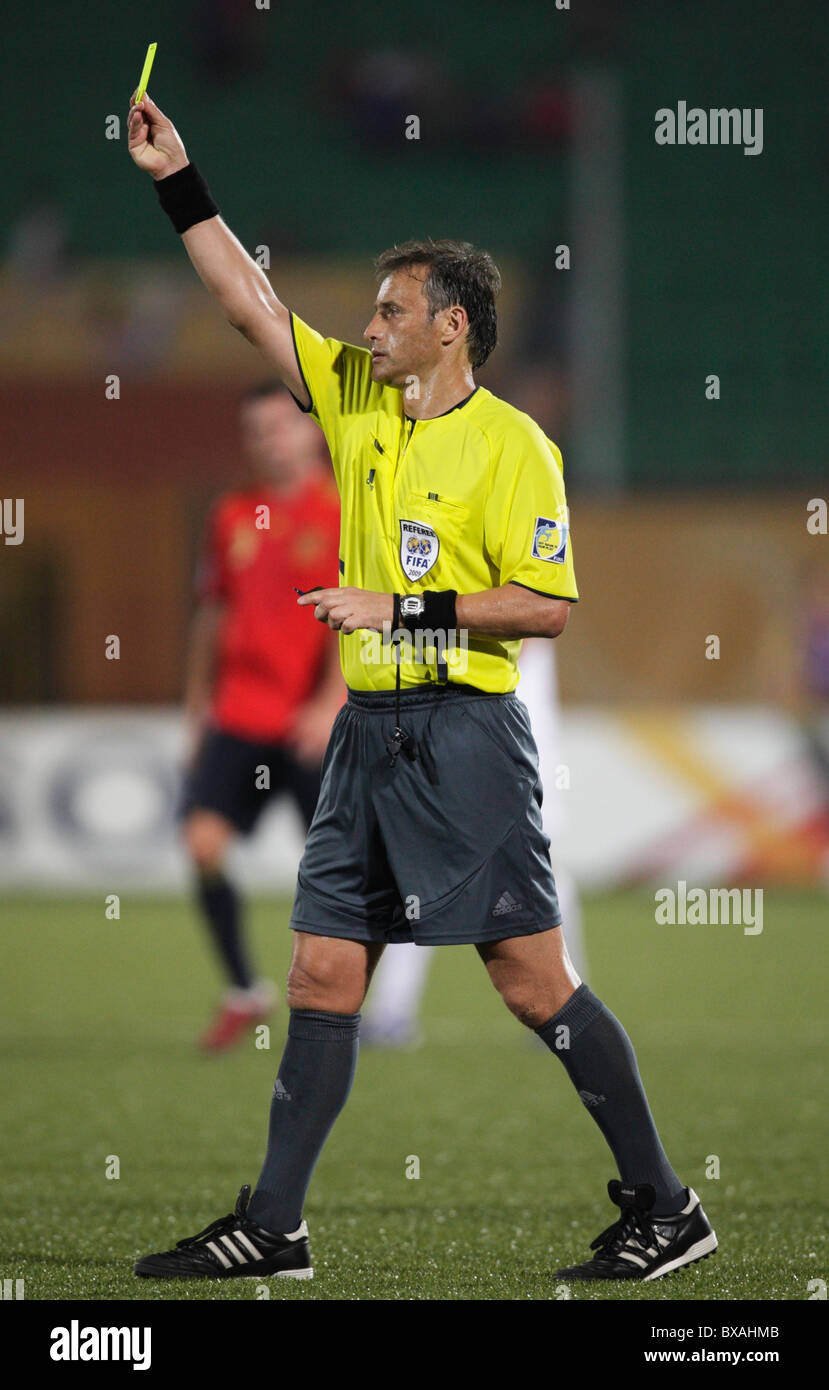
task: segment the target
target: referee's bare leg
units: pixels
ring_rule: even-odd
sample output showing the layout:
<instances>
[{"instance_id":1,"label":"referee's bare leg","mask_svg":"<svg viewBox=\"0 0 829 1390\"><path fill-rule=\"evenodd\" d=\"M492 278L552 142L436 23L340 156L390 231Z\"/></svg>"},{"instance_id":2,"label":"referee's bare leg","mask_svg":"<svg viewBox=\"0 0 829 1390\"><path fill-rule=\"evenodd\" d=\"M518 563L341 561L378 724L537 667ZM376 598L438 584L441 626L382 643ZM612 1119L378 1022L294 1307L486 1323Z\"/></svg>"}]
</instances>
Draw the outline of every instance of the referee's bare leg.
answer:
<instances>
[{"instance_id":1,"label":"referee's bare leg","mask_svg":"<svg viewBox=\"0 0 829 1390\"><path fill-rule=\"evenodd\" d=\"M287 1000L290 1010L288 1035L271 1101L267 1150L261 1174L248 1208L248 1216L268 1230L281 1233L294 1233L300 1224L307 1189L319 1154L349 1095L356 1068L360 1019L359 1010L384 947L294 930L293 958L288 977Z\"/></svg>"},{"instance_id":2,"label":"referee's bare leg","mask_svg":"<svg viewBox=\"0 0 829 1390\"><path fill-rule=\"evenodd\" d=\"M495 987L512 1013L526 1026L535 1029L543 1025L568 1002L581 982L569 957L561 928L552 929L532 935L513 937L490 943L479 944L477 948Z\"/></svg>"},{"instance_id":3,"label":"referee's bare leg","mask_svg":"<svg viewBox=\"0 0 829 1390\"><path fill-rule=\"evenodd\" d=\"M331 938L295 930L292 960L288 976L287 1001L290 1009L327 1011L336 1014L353 1014L359 1010L367 992L371 977L384 948L382 944L368 944L341 938Z\"/></svg>"},{"instance_id":4,"label":"referee's bare leg","mask_svg":"<svg viewBox=\"0 0 829 1390\"><path fill-rule=\"evenodd\" d=\"M624 1184L652 1184L656 1194L652 1215L667 1216L681 1211L688 1199L687 1192L667 1158L653 1120L630 1039L618 1019L579 978L569 958L561 927L477 946L493 984L512 1013L538 1036L562 1062L582 1101L607 1140Z\"/></svg>"}]
</instances>

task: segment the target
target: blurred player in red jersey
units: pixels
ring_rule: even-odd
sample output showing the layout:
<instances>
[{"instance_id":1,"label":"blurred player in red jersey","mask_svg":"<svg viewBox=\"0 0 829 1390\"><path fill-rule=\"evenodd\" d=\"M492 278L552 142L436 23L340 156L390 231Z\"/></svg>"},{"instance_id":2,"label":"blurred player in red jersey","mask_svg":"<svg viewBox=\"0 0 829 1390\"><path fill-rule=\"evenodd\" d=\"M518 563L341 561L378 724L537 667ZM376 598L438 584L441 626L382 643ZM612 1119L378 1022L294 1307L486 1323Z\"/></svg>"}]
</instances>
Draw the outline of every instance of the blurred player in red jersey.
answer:
<instances>
[{"instance_id":1,"label":"blurred player in red jersey","mask_svg":"<svg viewBox=\"0 0 829 1390\"><path fill-rule=\"evenodd\" d=\"M339 501L328 471L323 435L278 382L265 382L245 394L240 410L241 443L253 477L247 487L221 496L212 511L188 653L186 687L186 711L191 759L183 799L183 838L196 874L198 897L230 986L201 1042L209 1052L223 1051L270 1013L276 997L271 983L255 977L243 939L240 894L225 872L225 858L234 836L251 832L270 797L286 792L293 797L307 828L314 813L320 784L320 766L335 716L345 697L336 636L324 625L306 622L294 591L336 584L338 575Z\"/></svg>"}]
</instances>

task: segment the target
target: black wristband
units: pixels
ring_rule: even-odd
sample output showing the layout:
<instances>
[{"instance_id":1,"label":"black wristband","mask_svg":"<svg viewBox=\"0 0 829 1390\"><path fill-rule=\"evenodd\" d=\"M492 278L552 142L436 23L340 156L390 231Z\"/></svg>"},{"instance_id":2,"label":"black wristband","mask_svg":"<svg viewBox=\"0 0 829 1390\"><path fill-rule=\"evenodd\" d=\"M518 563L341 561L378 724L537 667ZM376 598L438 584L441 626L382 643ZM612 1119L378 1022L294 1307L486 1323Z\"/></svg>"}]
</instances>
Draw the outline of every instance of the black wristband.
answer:
<instances>
[{"instance_id":1,"label":"black wristband","mask_svg":"<svg viewBox=\"0 0 829 1390\"><path fill-rule=\"evenodd\" d=\"M180 235L197 223L209 219L218 214L219 209L211 196L206 183L193 162L175 173L154 182L161 207L170 217L176 232Z\"/></svg>"},{"instance_id":2,"label":"black wristband","mask_svg":"<svg viewBox=\"0 0 829 1390\"><path fill-rule=\"evenodd\" d=\"M401 627L413 634L425 630L446 632L457 627L456 606L457 591L427 591L423 593L424 609L422 616L401 616L400 611L401 595L394 595L393 632Z\"/></svg>"},{"instance_id":3,"label":"black wristband","mask_svg":"<svg viewBox=\"0 0 829 1390\"><path fill-rule=\"evenodd\" d=\"M457 591L453 590L445 591L425 591L424 596L425 604L424 613L420 624L424 629L446 632L457 627L456 607Z\"/></svg>"}]
</instances>

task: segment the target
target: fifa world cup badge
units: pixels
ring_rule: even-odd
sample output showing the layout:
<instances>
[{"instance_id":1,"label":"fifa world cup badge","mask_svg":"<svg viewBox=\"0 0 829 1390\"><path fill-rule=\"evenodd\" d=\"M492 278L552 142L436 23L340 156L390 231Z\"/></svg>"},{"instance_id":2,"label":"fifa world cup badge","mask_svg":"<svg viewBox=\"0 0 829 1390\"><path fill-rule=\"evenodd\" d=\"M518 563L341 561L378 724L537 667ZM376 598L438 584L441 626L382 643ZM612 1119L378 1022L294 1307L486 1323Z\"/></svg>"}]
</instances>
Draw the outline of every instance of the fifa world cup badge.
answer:
<instances>
[{"instance_id":1,"label":"fifa world cup badge","mask_svg":"<svg viewBox=\"0 0 829 1390\"><path fill-rule=\"evenodd\" d=\"M569 527L564 522L544 517L536 517L532 549L533 558L560 564L565 562Z\"/></svg>"},{"instance_id":2,"label":"fifa world cup badge","mask_svg":"<svg viewBox=\"0 0 829 1390\"><path fill-rule=\"evenodd\" d=\"M401 519L400 559L404 573L409 580L418 580L433 567L438 558L440 543L436 533L431 527L419 522Z\"/></svg>"}]
</instances>

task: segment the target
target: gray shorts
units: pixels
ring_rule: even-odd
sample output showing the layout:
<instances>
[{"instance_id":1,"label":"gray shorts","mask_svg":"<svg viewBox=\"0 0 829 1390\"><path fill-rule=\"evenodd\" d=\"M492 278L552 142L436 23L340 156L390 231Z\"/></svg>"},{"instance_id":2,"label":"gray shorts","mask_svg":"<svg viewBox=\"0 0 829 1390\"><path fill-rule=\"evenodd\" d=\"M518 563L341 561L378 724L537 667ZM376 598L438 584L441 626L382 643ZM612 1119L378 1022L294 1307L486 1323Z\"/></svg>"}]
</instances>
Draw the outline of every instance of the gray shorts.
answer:
<instances>
[{"instance_id":1,"label":"gray shorts","mask_svg":"<svg viewBox=\"0 0 829 1390\"><path fill-rule=\"evenodd\" d=\"M560 925L561 918L549 854L549 840L542 828L537 752L526 707L514 694L491 695L463 685L401 691L401 726L415 741L414 761L401 751L392 768L386 746L395 728L395 693L352 692L337 716L323 764L320 795L299 868L291 924L295 930L368 942L415 942L419 945L477 943L541 932Z\"/></svg>"}]
</instances>

